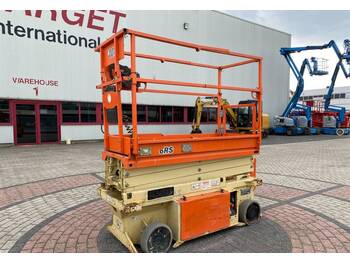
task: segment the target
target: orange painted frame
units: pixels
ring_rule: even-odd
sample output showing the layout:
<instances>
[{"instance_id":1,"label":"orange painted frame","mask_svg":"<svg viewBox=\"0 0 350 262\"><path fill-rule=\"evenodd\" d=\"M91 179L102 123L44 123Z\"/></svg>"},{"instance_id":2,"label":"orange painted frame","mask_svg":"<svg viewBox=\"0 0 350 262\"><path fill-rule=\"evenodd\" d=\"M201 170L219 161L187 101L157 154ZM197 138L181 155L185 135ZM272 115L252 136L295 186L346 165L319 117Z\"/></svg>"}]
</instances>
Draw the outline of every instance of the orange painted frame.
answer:
<instances>
[{"instance_id":1,"label":"orange painted frame","mask_svg":"<svg viewBox=\"0 0 350 262\"><path fill-rule=\"evenodd\" d=\"M123 29L109 38L95 49L100 52L101 78L101 84L96 87L102 90L104 125L104 141L105 149L102 157L110 156L121 160L125 168L135 168L182 163L197 161L252 155L258 153L261 141L261 118L255 116L262 113L262 57L238 53L225 49L205 46L176 40L127 29ZM137 122L137 93L146 93L155 93L198 96L208 96L217 97L218 101L217 120L217 129L222 131L212 134L165 135L159 134L139 134ZM172 63L217 70L217 85L156 79L141 78L136 75L136 58ZM141 38L187 48L192 49L197 52L207 52L242 58L246 60L220 66L200 63L168 57L165 57L136 53L136 38ZM226 69L241 66L253 63L258 63L258 87L243 87L222 85L222 72ZM226 117L223 112L225 107L237 108L238 107L249 106L253 108L253 120L250 134L226 133ZM258 100L258 109L254 104L240 105L222 105L222 90L249 92ZM131 92L132 116L132 127L133 131L131 136L123 134L123 130L121 94L122 90ZM215 90L215 93L194 92L154 89L148 88L148 84L172 86L180 86ZM113 109L117 109L118 123L118 135L110 135L106 109ZM130 66L132 74L128 77L122 77L119 67L119 61L126 56L130 56ZM130 52L124 50L124 42L128 35L130 39ZM122 80L131 80L131 89L122 88ZM161 150L165 147L173 147L172 154L161 154ZM151 155L140 155L140 148L150 149ZM114 77L111 76L111 65L113 65L113 71ZM139 88L142 83L145 88ZM192 150L182 150L186 147ZM113 91L109 90L112 85Z\"/></svg>"}]
</instances>

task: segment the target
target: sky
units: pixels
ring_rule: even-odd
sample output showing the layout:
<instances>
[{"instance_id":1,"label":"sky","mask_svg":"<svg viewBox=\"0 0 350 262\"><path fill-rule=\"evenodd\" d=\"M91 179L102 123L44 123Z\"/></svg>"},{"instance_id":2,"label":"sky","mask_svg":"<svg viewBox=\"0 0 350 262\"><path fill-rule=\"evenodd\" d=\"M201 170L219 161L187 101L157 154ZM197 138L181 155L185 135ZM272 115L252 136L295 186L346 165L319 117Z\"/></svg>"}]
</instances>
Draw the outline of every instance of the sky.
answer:
<instances>
[{"instance_id":1,"label":"sky","mask_svg":"<svg viewBox=\"0 0 350 262\"><path fill-rule=\"evenodd\" d=\"M343 39L350 39L350 11L238 11L226 11L225 12L240 18L283 31L291 34L292 38L291 47L301 46L326 44L331 40L335 40L340 50L343 51ZM337 59L333 51L331 50L314 51L310 51L294 54L293 58L299 68L302 62L305 58L309 58L313 56L328 59L328 67L329 74L325 76L316 76L310 77L305 71L305 90L312 89L325 88L330 84L331 78ZM336 86L350 86L350 78L346 79L340 71L336 82ZM294 75L291 73L290 89L295 91L296 83ZM349 66L346 67L349 71Z\"/></svg>"}]
</instances>

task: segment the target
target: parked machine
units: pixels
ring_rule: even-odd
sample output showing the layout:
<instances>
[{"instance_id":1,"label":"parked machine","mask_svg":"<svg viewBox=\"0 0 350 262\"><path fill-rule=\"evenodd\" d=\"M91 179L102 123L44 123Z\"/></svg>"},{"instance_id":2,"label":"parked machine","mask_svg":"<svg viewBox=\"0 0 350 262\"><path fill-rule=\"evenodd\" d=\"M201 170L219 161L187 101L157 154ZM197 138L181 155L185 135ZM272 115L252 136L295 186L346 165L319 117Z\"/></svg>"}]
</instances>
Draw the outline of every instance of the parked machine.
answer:
<instances>
[{"instance_id":1,"label":"parked machine","mask_svg":"<svg viewBox=\"0 0 350 262\"><path fill-rule=\"evenodd\" d=\"M256 108L258 105L256 100L245 100L239 102L240 107L235 108L227 107L225 108L226 114L225 116L227 120L229 128L226 132L235 132L246 133L251 131L253 114L252 109L253 104ZM202 115L204 108L212 108L216 110L218 103L218 99L215 97L207 97L203 98L199 97L196 99L191 134L199 133L203 133L200 128ZM261 121L262 121L262 137L265 138L268 136L270 127L269 120L269 115L263 113ZM222 103L225 105L229 105L228 101L222 97ZM258 115L255 117L259 117Z\"/></svg>"},{"instance_id":2,"label":"parked machine","mask_svg":"<svg viewBox=\"0 0 350 262\"><path fill-rule=\"evenodd\" d=\"M105 178L98 190L100 196L112 207L112 224L108 226L109 231L117 238L132 252L138 252L137 245L145 252L167 252L171 246L176 247L188 240L226 228L241 225L247 225L258 222L261 216L260 206L254 199L255 188L263 182L256 177L256 155L259 151L261 140L261 118L256 116L262 114L262 58L255 56L242 54L225 49L204 46L148 34L127 29L123 29L102 43L97 49L100 54L101 84L96 87L102 90L104 129L104 149L102 157L105 162ZM173 134L141 134L138 128L137 113L138 95L142 93L154 93L168 95L184 95L198 97L216 97L217 127L215 133ZM184 82L173 80L142 78L142 72L137 72L137 63L138 59L166 63L173 63L210 69L217 71L217 84ZM180 46L194 52L206 52L240 58L242 62L236 62L226 65L211 65L168 57L163 57L136 52L135 47L138 39L147 39L151 43L164 43L174 46ZM222 72L229 68L234 68L249 64L257 64L257 87L236 87L222 84ZM251 106L252 117L251 126L248 133L227 132L225 112L232 108L237 108ZM257 103L248 105L233 105L226 103L222 97L222 89L249 93L256 98ZM124 133L124 126L122 114L122 92L130 92L132 111L130 133ZM120 65L125 57L129 57L130 64L128 74L123 73ZM109 124L108 118L111 111L118 115L117 128ZM199 91L179 91L172 86L190 87ZM126 40L130 41L129 52L124 49Z\"/></svg>"},{"instance_id":3,"label":"parked machine","mask_svg":"<svg viewBox=\"0 0 350 262\"><path fill-rule=\"evenodd\" d=\"M204 99L200 97L197 97L195 104L194 116L193 117L192 129L191 134L202 133L202 132L200 128L202 115L204 108L212 108L216 110L218 106L219 102L217 97L205 97ZM237 128L237 113L234 109L230 107L226 107L225 110L226 116L228 117L229 123L231 129L234 130ZM222 98L222 103L225 105L229 105L228 101L226 99Z\"/></svg>"},{"instance_id":4,"label":"parked machine","mask_svg":"<svg viewBox=\"0 0 350 262\"><path fill-rule=\"evenodd\" d=\"M350 66L350 40L346 39L344 42L344 51L342 54L337 45L333 40L327 45L333 49L338 58L338 61L336 65L332 76L330 85L327 88L327 93L324 98L323 106L317 106L313 112L313 117L315 121L315 125L321 128L321 133L326 134L332 135L336 135L340 136L349 134L350 118L347 113L345 107L331 105L331 101L337 77L340 70L341 69L345 77L348 78L350 77L350 72L348 72L344 64L344 60Z\"/></svg>"},{"instance_id":5,"label":"parked machine","mask_svg":"<svg viewBox=\"0 0 350 262\"><path fill-rule=\"evenodd\" d=\"M297 86L295 91L287 106L281 115L274 117L273 122L274 125L273 130L274 134L281 135L312 135L319 134L319 129L313 125L312 116L312 110L310 106L298 102L299 99L304 89L304 78L303 78L306 67L311 77L312 76L320 76L328 74L326 60L319 58L312 57L310 60L305 58L299 70L290 54L311 50L319 50L328 48L328 45L322 45L320 46L309 46L301 47L281 48L280 52L285 58L293 73L297 80Z\"/></svg>"}]
</instances>

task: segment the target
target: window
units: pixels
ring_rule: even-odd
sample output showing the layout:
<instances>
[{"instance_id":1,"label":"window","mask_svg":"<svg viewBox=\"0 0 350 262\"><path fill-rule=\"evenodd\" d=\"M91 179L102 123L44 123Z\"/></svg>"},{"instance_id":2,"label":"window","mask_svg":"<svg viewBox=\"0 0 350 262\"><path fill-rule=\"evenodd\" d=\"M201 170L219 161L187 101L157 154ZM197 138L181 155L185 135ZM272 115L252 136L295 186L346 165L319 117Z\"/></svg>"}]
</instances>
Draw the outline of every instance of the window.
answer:
<instances>
[{"instance_id":1,"label":"window","mask_svg":"<svg viewBox=\"0 0 350 262\"><path fill-rule=\"evenodd\" d=\"M148 122L160 122L160 107L158 106L148 106Z\"/></svg>"},{"instance_id":2,"label":"window","mask_svg":"<svg viewBox=\"0 0 350 262\"><path fill-rule=\"evenodd\" d=\"M340 98L340 94L335 94L335 99L339 99Z\"/></svg>"},{"instance_id":3,"label":"window","mask_svg":"<svg viewBox=\"0 0 350 262\"><path fill-rule=\"evenodd\" d=\"M132 111L131 104L123 104L122 106L123 122L126 122L131 123L132 121Z\"/></svg>"},{"instance_id":4,"label":"window","mask_svg":"<svg viewBox=\"0 0 350 262\"><path fill-rule=\"evenodd\" d=\"M346 94L345 93L341 93L340 96L340 98L345 98L346 96Z\"/></svg>"},{"instance_id":5,"label":"window","mask_svg":"<svg viewBox=\"0 0 350 262\"><path fill-rule=\"evenodd\" d=\"M209 114L209 122L216 122L217 120L217 109L215 108L209 108L208 112Z\"/></svg>"},{"instance_id":6,"label":"window","mask_svg":"<svg viewBox=\"0 0 350 262\"><path fill-rule=\"evenodd\" d=\"M173 121L176 122L184 122L184 108L182 107L173 107Z\"/></svg>"},{"instance_id":7,"label":"window","mask_svg":"<svg viewBox=\"0 0 350 262\"><path fill-rule=\"evenodd\" d=\"M69 103L64 102L66 103L62 103L62 120L64 123L68 123L70 122L72 123L79 122L79 103L67 102Z\"/></svg>"},{"instance_id":8,"label":"window","mask_svg":"<svg viewBox=\"0 0 350 262\"><path fill-rule=\"evenodd\" d=\"M81 122L86 122L90 123L92 122L96 122L96 104L94 103L82 103L80 104Z\"/></svg>"},{"instance_id":9,"label":"window","mask_svg":"<svg viewBox=\"0 0 350 262\"><path fill-rule=\"evenodd\" d=\"M131 123L132 121L132 109L131 104L123 104L122 109L123 107L123 116L124 122ZM138 105L137 108L137 114L138 122L146 122L146 106L144 105Z\"/></svg>"},{"instance_id":10,"label":"window","mask_svg":"<svg viewBox=\"0 0 350 262\"><path fill-rule=\"evenodd\" d=\"M138 122L146 122L146 106L144 105L138 105L137 108L137 114Z\"/></svg>"},{"instance_id":11,"label":"window","mask_svg":"<svg viewBox=\"0 0 350 262\"><path fill-rule=\"evenodd\" d=\"M117 112L116 108L112 108L114 109L106 109L107 120L109 124L117 124L118 120L117 116Z\"/></svg>"},{"instance_id":12,"label":"window","mask_svg":"<svg viewBox=\"0 0 350 262\"><path fill-rule=\"evenodd\" d=\"M203 110L201 114L201 122L203 123L208 122L208 108L203 108Z\"/></svg>"},{"instance_id":13,"label":"window","mask_svg":"<svg viewBox=\"0 0 350 262\"><path fill-rule=\"evenodd\" d=\"M161 109L161 122L172 122L172 107L170 106L162 106Z\"/></svg>"},{"instance_id":14,"label":"window","mask_svg":"<svg viewBox=\"0 0 350 262\"><path fill-rule=\"evenodd\" d=\"M193 107L188 107L187 110L187 121L189 122L193 122L193 121L195 117L195 108Z\"/></svg>"},{"instance_id":15,"label":"window","mask_svg":"<svg viewBox=\"0 0 350 262\"><path fill-rule=\"evenodd\" d=\"M9 123L10 121L10 117L9 102L8 100L0 100L0 123Z\"/></svg>"}]
</instances>

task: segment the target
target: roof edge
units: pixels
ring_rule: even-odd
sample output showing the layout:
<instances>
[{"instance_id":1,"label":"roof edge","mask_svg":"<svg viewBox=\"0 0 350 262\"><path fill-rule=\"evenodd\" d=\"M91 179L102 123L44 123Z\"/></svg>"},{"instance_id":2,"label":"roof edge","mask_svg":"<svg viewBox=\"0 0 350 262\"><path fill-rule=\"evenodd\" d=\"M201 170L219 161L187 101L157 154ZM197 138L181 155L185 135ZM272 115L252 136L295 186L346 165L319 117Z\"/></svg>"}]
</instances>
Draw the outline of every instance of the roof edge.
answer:
<instances>
[{"instance_id":1,"label":"roof edge","mask_svg":"<svg viewBox=\"0 0 350 262\"><path fill-rule=\"evenodd\" d=\"M285 32L281 30L279 30L274 28L259 24L255 22L244 19L230 14L226 13L222 11L214 10L210 10L213 12L219 13L220 14L225 15L229 17L234 18L238 20L240 20L244 22L252 24L266 29L274 31L287 35L291 37L293 35L290 33Z\"/></svg>"}]
</instances>

